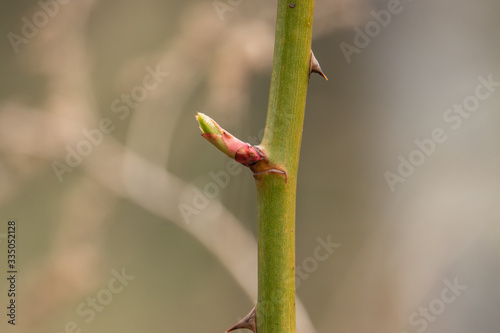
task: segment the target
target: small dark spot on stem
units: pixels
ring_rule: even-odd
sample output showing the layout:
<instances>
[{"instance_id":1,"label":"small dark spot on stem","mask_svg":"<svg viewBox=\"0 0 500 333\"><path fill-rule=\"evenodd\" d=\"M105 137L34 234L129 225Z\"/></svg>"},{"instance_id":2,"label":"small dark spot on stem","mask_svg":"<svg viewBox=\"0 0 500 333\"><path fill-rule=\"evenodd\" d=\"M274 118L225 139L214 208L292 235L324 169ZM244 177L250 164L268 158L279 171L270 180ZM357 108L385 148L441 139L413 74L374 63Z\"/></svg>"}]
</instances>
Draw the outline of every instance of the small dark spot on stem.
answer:
<instances>
[{"instance_id":1,"label":"small dark spot on stem","mask_svg":"<svg viewBox=\"0 0 500 333\"><path fill-rule=\"evenodd\" d=\"M290 8L294 8L295 7L295 3L290 3L289 6Z\"/></svg>"}]
</instances>

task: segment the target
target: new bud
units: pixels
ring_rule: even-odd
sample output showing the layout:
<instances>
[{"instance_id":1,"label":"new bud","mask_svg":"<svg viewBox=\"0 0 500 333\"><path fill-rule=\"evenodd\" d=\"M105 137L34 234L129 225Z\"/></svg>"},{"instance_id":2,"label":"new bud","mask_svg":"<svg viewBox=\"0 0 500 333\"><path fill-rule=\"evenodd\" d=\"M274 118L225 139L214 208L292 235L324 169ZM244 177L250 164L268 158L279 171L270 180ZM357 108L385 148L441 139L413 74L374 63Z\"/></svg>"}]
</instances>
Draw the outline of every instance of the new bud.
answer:
<instances>
[{"instance_id":1,"label":"new bud","mask_svg":"<svg viewBox=\"0 0 500 333\"><path fill-rule=\"evenodd\" d=\"M198 113L196 119L198 120L200 129L203 137L224 153L231 158L244 165L249 166L263 159L264 155L258 148L242 141L238 139L218 125L214 120L202 113Z\"/></svg>"}]
</instances>

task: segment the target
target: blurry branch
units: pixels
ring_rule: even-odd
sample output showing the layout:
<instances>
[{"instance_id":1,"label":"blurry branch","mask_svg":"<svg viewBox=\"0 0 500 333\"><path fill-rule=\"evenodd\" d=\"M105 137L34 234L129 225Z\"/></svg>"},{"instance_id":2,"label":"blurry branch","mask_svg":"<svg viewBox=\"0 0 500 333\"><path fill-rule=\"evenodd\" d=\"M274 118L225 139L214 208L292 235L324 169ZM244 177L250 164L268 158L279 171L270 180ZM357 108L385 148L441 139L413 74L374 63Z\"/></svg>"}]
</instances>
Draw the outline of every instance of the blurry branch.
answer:
<instances>
[{"instance_id":1,"label":"blurry branch","mask_svg":"<svg viewBox=\"0 0 500 333\"><path fill-rule=\"evenodd\" d=\"M96 118L91 90L85 36L87 19L96 1L88 0L70 4L49 20L50 24L45 27L23 49L18 59L34 73L43 75L47 80L47 94L40 109L28 108L13 102L5 103L0 109L0 124L1 149L7 167L5 171L14 175L9 185L20 191L32 178L45 176L47 164L63 152L65 144L79 140L82 127L94 123ZM21 330L29 333L49 316L69 302L78 300L96 287L99 280L96 272L101 256L100 239L102 223L113 208L115 199L102 191L102 187L91 181L77 178L76 186L70 187L61 204L61 216L57 216L60 222L53 237L48 255L35 266L24 268L27 273L27 284L19 302L27 306ZM9 201L12 197L5 195L1 197L2 202Z\"/></svg>"},{"instance_id":2,"label":"blurry branch","mask_svg":"<svg viewBox=\"0 0 500 333\"><path fill-rule=\"evenodd\" d=\"M117 199L102 186L89 178L76 178L76 185L69 189L60 204L61 214L55 215L61 222L54 235L49 254L39 265L27 269L27 287L21 294L23 298L21 301L25 310L28 315L23 316L23 327L28 332L39 326L41 322L68 303L81 301L81 297L93 291L100 283L101 276L95 272L100 271L102 256L101 245L104 240L102 231L103 225L109 215L113 210Z\"/></svg>"}]
</instances>

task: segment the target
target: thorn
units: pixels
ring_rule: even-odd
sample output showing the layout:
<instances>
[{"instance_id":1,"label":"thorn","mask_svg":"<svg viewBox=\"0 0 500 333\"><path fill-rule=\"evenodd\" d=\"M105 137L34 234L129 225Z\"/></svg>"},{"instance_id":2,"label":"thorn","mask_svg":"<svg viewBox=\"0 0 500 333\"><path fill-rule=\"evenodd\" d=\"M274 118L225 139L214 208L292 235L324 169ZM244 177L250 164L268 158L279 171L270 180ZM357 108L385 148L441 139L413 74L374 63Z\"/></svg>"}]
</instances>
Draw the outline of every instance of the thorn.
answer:
<instances>
[{"instance_id":1,"label":"thorn","mask_svg":"<svg viewBox=\"0 0 500 333\"><path fill-rule=\"evenodd\" d=\"M226 331L226 333L230 332L237 329L248 329L254 332L255 333L257 333L256 314L256 307L255 305L249 314L248 314L241 320L236 324Z\"/></svg>"},{"instance_id":2,"label":"thorn","mask_svg":"<svg viewBox=\"0 0 500 333\"><path fill-rule=\"evenodd\" d=\"M310 64L310 68L309 77L313 72L317 73L327 80L329 80L328 79L321 69L319 63L315 57L313 52L311 49Z\"/></svg>"},{"instance_id":3,"label":"thorn","mask_svg":"<svg viewBox=\"0 0 500 333\"><path fill-rule=\"evenodd\" d=\"M287 173L284 171L279 169L273 168L269 169L267 169L262 171L256 172L253 173L254 178L255 177L262 174L271 173L280 174L284 176L285 178L285 183L287 183Z\"/></svg>"}]
</instances>

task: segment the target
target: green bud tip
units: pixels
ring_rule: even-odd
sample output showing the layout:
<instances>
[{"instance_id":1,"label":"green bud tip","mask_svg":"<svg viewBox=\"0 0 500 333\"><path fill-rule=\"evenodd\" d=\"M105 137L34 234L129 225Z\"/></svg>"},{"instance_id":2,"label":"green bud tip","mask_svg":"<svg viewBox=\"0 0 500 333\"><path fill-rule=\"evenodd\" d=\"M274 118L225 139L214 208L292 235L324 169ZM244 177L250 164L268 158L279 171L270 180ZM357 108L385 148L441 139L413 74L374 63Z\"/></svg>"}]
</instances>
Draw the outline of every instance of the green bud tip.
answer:
<instances>
[{"instance_id":1,"label":"green bud tip","mask_svg":"<svg viewBox=\"0 0 500 333\"><path fill-rule=\"evenodd\" d=\"M205 133L212 134L222 134L219 127L215 121L206 115L202 113L197 113L196 118L197 119L199 123L200 129L205 135Z\"/></svg>"}]
</instances>

